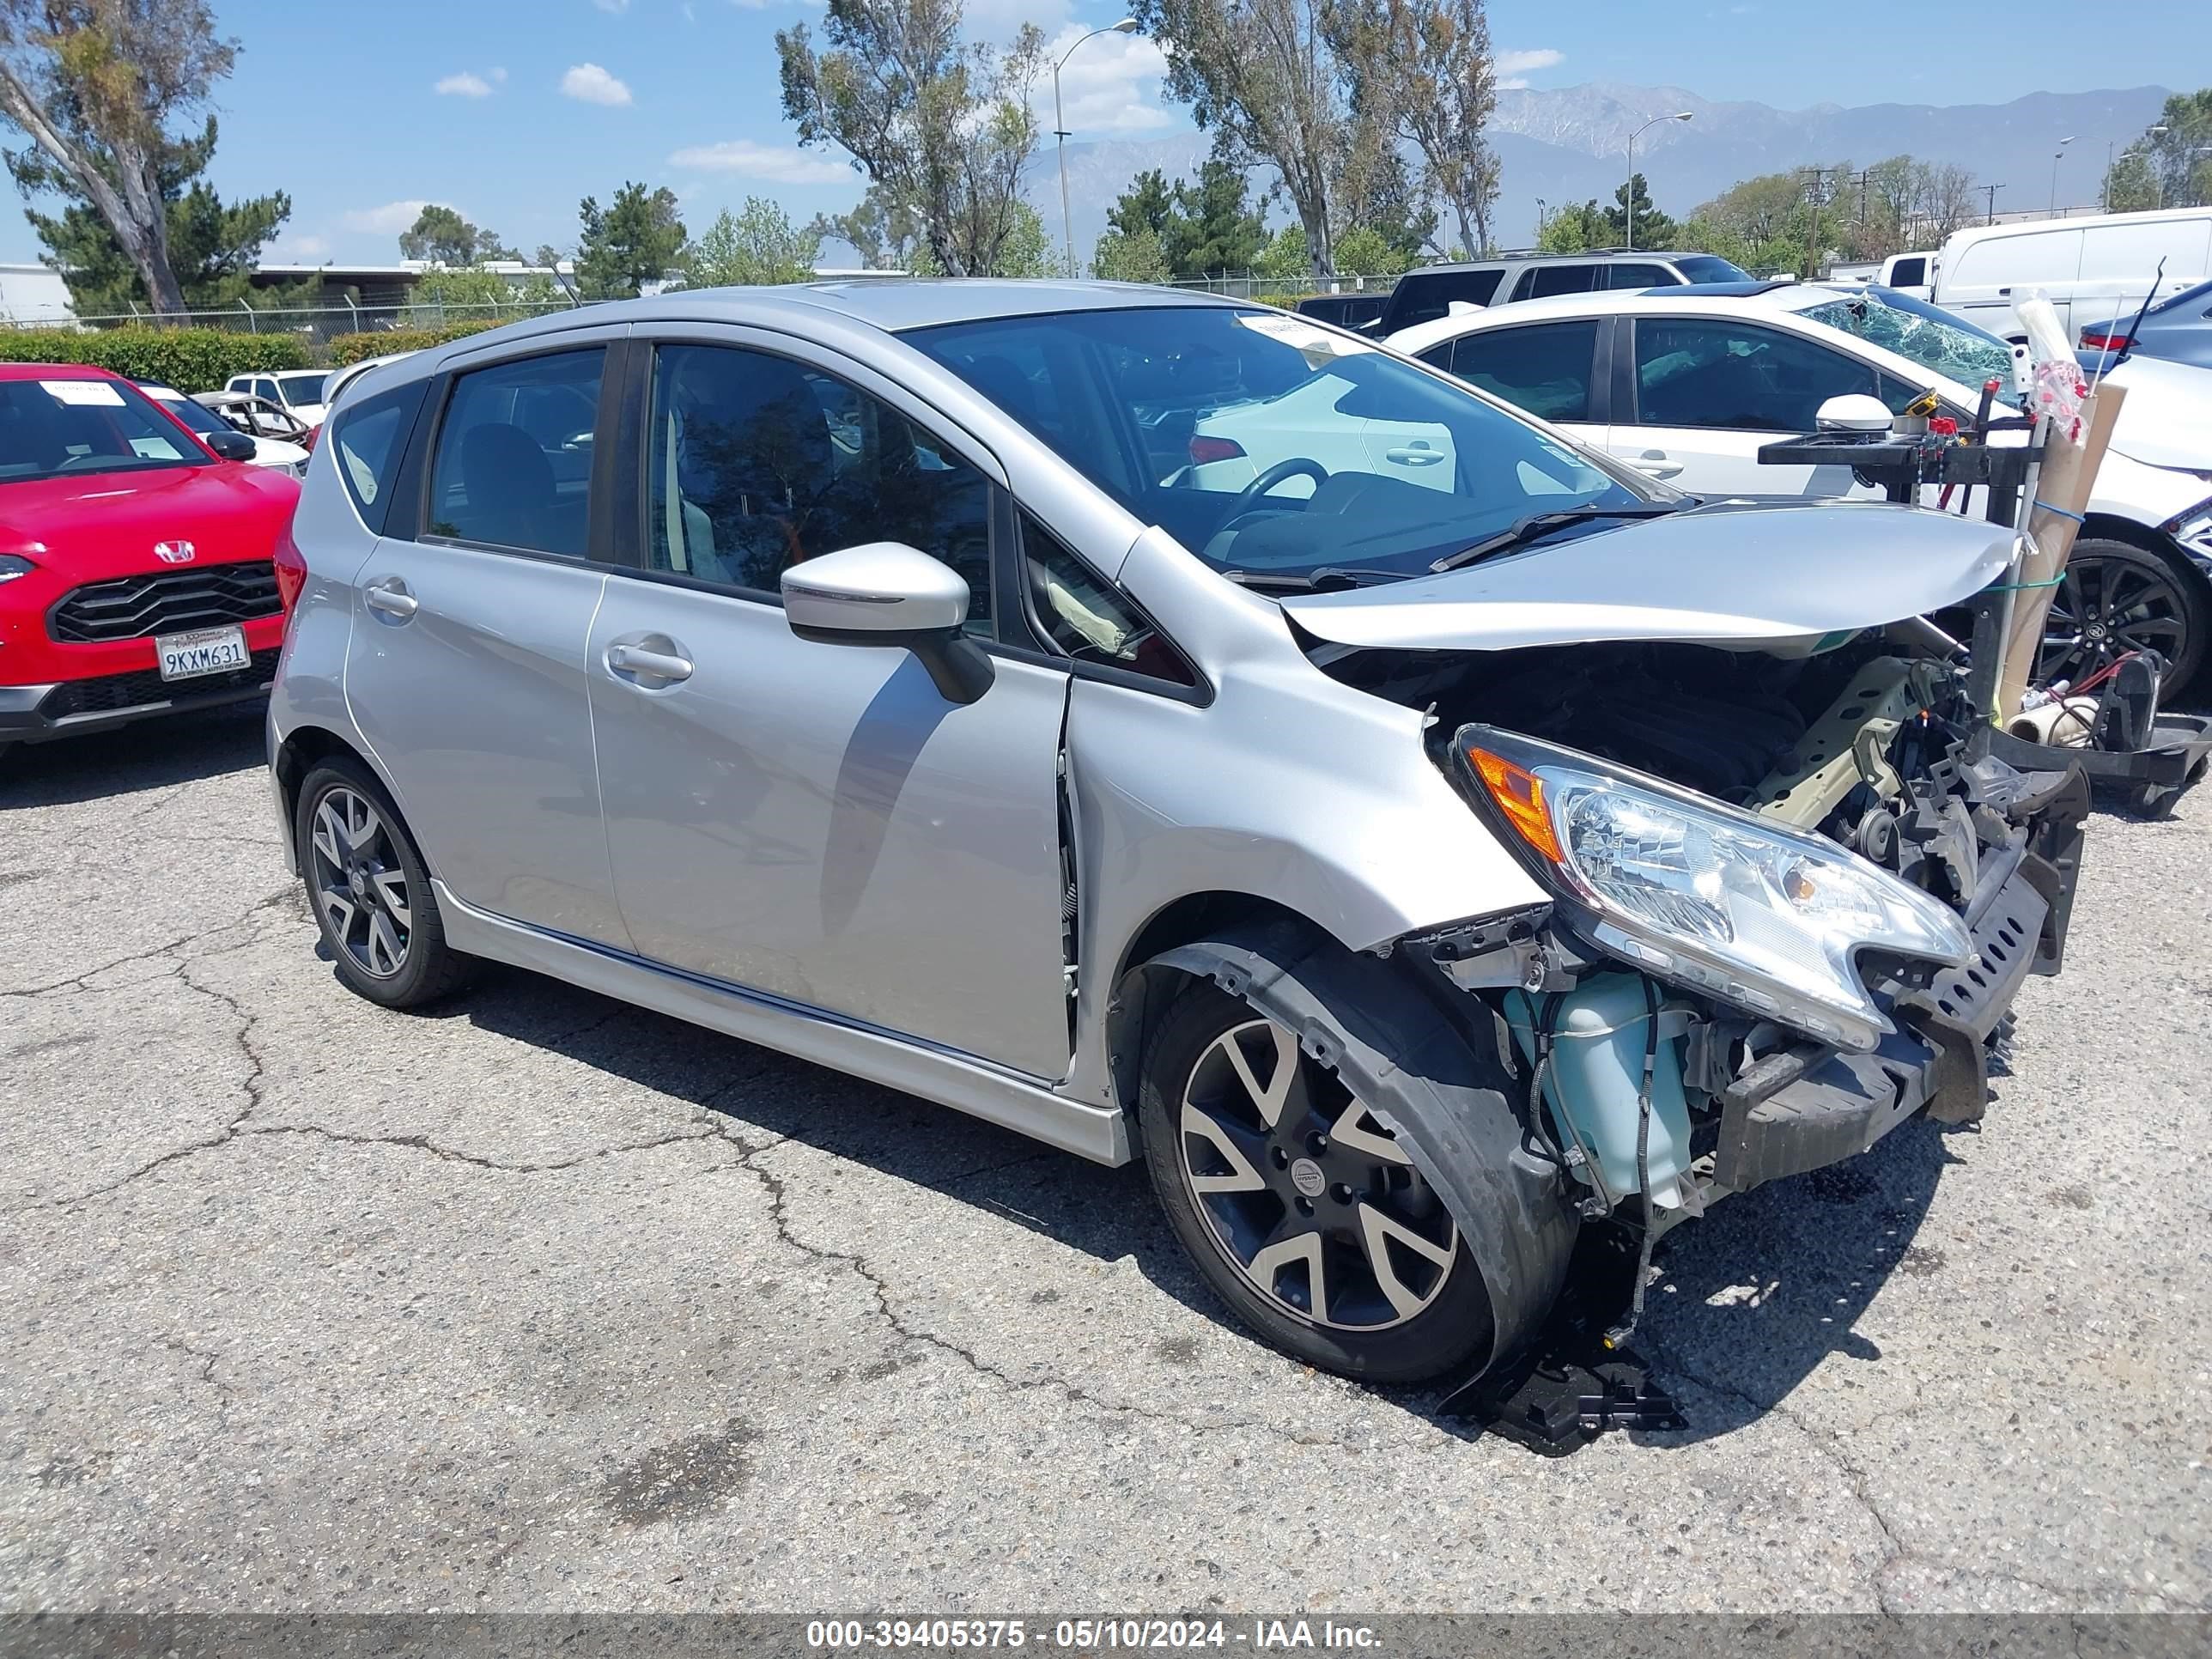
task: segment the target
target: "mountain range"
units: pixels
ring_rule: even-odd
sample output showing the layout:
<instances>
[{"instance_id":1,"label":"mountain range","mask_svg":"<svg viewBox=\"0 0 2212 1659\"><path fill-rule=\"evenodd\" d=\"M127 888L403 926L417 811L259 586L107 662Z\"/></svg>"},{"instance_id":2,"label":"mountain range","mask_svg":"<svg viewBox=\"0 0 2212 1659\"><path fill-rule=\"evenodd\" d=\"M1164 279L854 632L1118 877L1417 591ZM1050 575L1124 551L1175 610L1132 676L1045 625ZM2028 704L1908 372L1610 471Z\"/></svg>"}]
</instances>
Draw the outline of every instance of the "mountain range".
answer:
<instances>
[{"instance_id":1,"label":"mountain range","mask_svg":"<svg viewBox=\"0 0 2212 1659\"><path fill-rule=\"evenodd\" d=\"M1540 198L1552 208L1593 198L1608 201L1625 178L1627 137L1651 118L1687 110L1693 119L1654 125L1638 140L1637 163L1659 209L1680 217L1741 179L1796 166L1850 161L1860 165L1900 154L1965 167L1982 185L1997 185L1996 210L2042 210L2052 201L2053 157L2066 137L2055 193L2061 206L2096 203L2110 144L2123 148L2157 118L2168 91L2155 86L2069 94L2034 93L2002 105L1826 105L1790 112L1755 102L1714 102L1680 88L1591 83L1567 88L1501 91L1491 131L1503 175L1496 229L1504 246L1534 242ZM1193 176L1210 149L1210 134L1188 130L1152 139L1068 143L1066 152L1076 252L1085 260L1105 228L1107 210L1138 173L1158 167L1170 179ZM1056 160L1049 147L1033 163L1024 191L1056 240L1062 232ZM1271 225L1290 222L1287 206L1279 202L1268 212Z\"/></svg>"}]
</instances>

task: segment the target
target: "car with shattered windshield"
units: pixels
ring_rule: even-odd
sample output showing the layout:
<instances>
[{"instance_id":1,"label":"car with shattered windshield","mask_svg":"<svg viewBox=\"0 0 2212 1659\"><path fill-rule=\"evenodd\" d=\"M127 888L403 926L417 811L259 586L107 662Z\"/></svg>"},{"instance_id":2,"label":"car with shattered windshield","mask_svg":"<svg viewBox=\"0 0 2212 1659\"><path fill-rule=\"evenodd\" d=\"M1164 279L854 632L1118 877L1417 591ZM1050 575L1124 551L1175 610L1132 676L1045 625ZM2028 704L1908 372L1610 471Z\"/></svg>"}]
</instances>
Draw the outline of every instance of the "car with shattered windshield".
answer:
<instances>
[{"instance_id":1,"label":"car with shattered windshield","mask_svg":"<svg viewBox=\"0 0 2212 1659\"><path fill-rule=\"evenodd\" d=\"M1880 504L1698 501L1450 378L1331 328L1255 305L1107 283L929 282L689 292L539 319L410 357L344 401L313 457L294 532L305 565L268 726L276 811L337 977L373 1002L407 1009L457 993L481 960L528 968L941 1103L1106 1166L1142 1159L1169 1223L1219 1297L1262 1338L1313 1365L1381 1382L1472 1371L1523 1349L1558 1295L1583 1228L1625 1228L1648 1242L1729 1195L1855 1155L1912 1116L1981 1117L1991 1049L2026 976L2058 969L2077 867L2086 786L1975 756L1954 651L1922 618L1999 579L2015 548L1988 525ZM1240 432L1311 434L1257 469L1220 449Z\"/></svg>"}]
</instances>

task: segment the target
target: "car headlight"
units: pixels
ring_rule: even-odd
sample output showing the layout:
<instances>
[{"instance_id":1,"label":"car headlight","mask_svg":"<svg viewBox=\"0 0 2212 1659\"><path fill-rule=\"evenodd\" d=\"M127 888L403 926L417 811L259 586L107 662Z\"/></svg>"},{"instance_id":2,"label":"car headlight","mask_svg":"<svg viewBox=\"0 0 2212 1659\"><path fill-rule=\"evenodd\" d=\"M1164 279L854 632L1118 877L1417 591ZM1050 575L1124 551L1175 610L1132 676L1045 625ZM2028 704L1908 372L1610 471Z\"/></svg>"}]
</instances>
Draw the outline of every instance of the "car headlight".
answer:
<instances>
[{"instance_id":1,"label":"car headlight","mask_svg":"<svg viewBox=\"0 0 2212 1659\"><path fill-rule=\"evenodd\" d=\"M1973 952L1962 921L1943 902L1825 838L1769 821L1553 745L1474 725L1460 730L1455 745L1474 783L1550 884L1585 910L1594 942L1660 978L1698 986L1722 1000L1849 1048L1870 1050L1893 1024L1867 993L1853 960L1864 949L1963 965Z\"/></svg>"},{"instance_id":2,"label":"car headlight","mask_svg":"<svg viewBox=\"0 0 2212 1659\"><path fill-rule=\"evenodd\" d=\"M2212 556L2212 501L2207 501L2170 521L2165 528L2180 542L2203 556Z\"/></svg>"},{"instance_id":3,"label":"car headlight","mask_svg":"<svg viewBox=\"0 0 2212 1659\"><path fill-rule=\"evenodd\" d=\"M0 555L0 585L4 585L20 577L33 574L38 568L27 559L17 555Z\"/></svg>"}]
</instances>

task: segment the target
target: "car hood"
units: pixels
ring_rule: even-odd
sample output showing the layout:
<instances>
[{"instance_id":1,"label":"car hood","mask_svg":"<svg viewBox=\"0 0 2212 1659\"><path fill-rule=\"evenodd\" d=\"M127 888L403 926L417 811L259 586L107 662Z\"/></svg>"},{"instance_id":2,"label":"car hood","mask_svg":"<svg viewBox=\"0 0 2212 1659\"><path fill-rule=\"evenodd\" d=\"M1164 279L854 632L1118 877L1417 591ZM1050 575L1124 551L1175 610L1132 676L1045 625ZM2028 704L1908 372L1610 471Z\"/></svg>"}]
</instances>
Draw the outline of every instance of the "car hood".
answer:
<instances>
[{"instance_id":1,"label":"car hood","mask_svg":"<svg viewBox=\"0 0 2212 1659\"><path fill-rule=\"evenodd\" d=\"M0 483L0 551L21 554L77 580L95 580L167 568L152 551L156 542L187 541L193 544L197 564L271 557L276 536L290 518L299 484L285 474L251 464L220 462L204 465Z\"/></svg>"},{"instance_id":2,"label":"car hood","mask_svg":"<svg viewBox=\"0 0 2212 1659\"><path fill-rule=\"evenodd\" d=\"M1492 649L1613 641L1679 641L1737 649L1807 649L1825 635L1867 629L1956 605L2000 576L2013 558L2014 533L1980 521L1884 503L1739 498L1714 501L1654 520L1621 521L1571 541L1557 541L1457 570L1376 586L1285 599L1283 607L1310 635L1346 646L1413 649Z\"/></svg>"},{"instance_id":3,"label":"car hood","mask_svg":"<svg viewBox=\"0 0 2212 1659\"><path fill-rule=\"evenodd\" d=\"M2128 392L2113 433L2112 447L2128 457L2151 465L2203 471L2212 469L2212 369L2142 356L2131 356L2105 377Z\"/></svg>"}]
</instances>

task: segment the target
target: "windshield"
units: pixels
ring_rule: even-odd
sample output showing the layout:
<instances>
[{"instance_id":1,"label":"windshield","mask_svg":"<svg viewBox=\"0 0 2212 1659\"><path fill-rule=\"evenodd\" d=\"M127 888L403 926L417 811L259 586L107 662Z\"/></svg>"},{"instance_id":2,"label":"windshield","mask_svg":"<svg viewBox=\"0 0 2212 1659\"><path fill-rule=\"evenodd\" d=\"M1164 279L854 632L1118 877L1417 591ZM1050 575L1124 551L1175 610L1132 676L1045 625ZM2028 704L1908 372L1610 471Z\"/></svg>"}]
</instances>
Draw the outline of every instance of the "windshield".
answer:
<instances>
[{"instance_id":1,"label":"windshield","mask_svg":"<svg viewBox=\"0 0 2212 1659\"><path fill-rule=\"evenodd\" d=\"M329 374L323 373L288 374L276 377L276 384L286 404L294 407L316 404L323 400L324 388Z\"/></svg>"},{"instance_id":2,"label":"windshield","mask_svg":"<svg viewBox=\"0 0 2212 1659\"><path fill-rule=\"evenodd\" d=\"M158 389L142 386L154 401L193 431L204 436L228 431L232 429L211 411L197 402L166 387Z\"/></svg>"},{"instance_id":3,"label":"windshield","mask_svg":"<svg viewBox=\"0 0 2212 1659\"><path fill-rule=\"evenodd\" d=\"M136 388L105 380L0 380L0 483L64 476L206 465L210 459Z\"/></svg>"},{"instance_id":4,"label":"windshield","mask_svg":"<svg viewBox=\"0 0 2212 1659\"><path fill-rule=\"evenodd\" d=\"M967 381L1141 520L1164 528L1218 568L1290 580L1334 569L1364 577L1407 575L1538 514L1577 508L1633 510L1677 499L1671 491L1632 482L1602 461L1461 387L1373 346L1292 316L1218 307L1170 307L1010 318L915 331L903 337Z\"/></svg>"},{"instance_id":5,"label":"windshield","mask_svg":"<svg viewBox=\"0 0 2212 1659\"><path fill-rule=\"evenodd\" d=\"M2020 407L2014 392L2012 349L2000 338L1928 303L1890 289L1871 284L1863 291L1803 310L1802 315L1905 357L1932 373L1977 391L1990 378L1999 381L1997 400L2011 409Z\"/></svg>"},{"instance_id":6,"label":"windshield","mask_svg":"<svg viewBox=\"0 0 2212 1659\"><path fill-rule=\"evenodd\" d=\"M1701 254L1677 256L1673 262L1688 283L1747 282L1753 280L1748 273L1733 263L1717 256Z\"/></svg>"}]
</instances>

